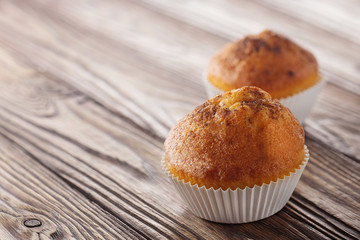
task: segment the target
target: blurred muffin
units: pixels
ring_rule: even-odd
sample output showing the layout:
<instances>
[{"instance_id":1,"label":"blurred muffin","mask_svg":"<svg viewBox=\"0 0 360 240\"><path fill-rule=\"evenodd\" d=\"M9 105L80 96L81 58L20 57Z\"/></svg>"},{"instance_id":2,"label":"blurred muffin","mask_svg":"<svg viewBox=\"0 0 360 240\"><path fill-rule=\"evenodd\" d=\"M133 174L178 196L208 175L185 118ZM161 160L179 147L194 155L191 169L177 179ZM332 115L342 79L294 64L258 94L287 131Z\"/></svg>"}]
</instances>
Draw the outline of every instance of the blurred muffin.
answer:
<instances>
[{"instance_id":1,"label":"blurred muffin","mask_svg":"<svg viewBox=\"0 0 360 240\"><path fill-rule=\"evenodd\" d=\"M270 93L272 97L280 100L288 98L319 85L320 79L318 69L318 64L313 54L298 45L285 37L268 30L266 30L257 35L251 35L237 41L225 45L211 60L207 69L205 83L212 85L207 87L209 98L216 94L245 86L256 86ZM288 106L286 102L282 102L292 110L295 115L302 121L309 112L312 104L316 98L317 94L310 94L313 95L311 104L307 104L307 108L301 107L301 112L296 108L296 104ZM310 98L307 94L306 98Z\"/></svg>"},{"instance_id":2,"label":"blurred muffin","mask_svg":"<svg viewBox=\"0 0 360 240\"><path fill-rule=\"evenodd\" d=\"M219 222L236 223L254 221L271 215L280 210L286 203L291 195L307 161L307 151L304 143L304 132L302 126L289 110L271 97L268 93L256 87L244 87L212 98L198 107L178 122L170 132L164 144L164 150L163 167L176 185L180 194L188 203L195 214L206 219ZM255 194L252 199L246 199L248 194ZM270 203L268 196L272 196Z\"/></svg>"}]
</instances>

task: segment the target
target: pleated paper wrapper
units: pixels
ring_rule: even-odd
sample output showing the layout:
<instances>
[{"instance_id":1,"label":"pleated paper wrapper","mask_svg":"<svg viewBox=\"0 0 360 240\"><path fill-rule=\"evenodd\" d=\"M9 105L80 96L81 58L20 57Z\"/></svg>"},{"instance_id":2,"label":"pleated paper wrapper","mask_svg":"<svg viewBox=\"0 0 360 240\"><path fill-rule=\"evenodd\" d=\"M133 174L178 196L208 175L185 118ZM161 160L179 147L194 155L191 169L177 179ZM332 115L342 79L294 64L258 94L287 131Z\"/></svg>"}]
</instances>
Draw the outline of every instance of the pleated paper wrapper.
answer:
<instances>
[{"instance_id":1,"label":"pleated paper wrapper","mask_svg":"<svg viewBox=\"0 0 360 240\"><path fill-rule=\"evenodd\" d=\"M192 212L199 217L214 222L234 224L251 222L266 218L280 211L286 204L290 198L309 159L309 151L305 145L305 156L304 160L298 169L283 178L276 180L278 181L250 188L231 190L232 189L223 190L220 188L216 190L212 188L198 187L198 185L192 185L176 178L163 166L165 172L169 176L182 199L186 202Z\"/></svg>"},{"instance_id":2,"label":"pleated paper wrapper","mask_svg":"<svg viewBox=\"0 0 360 240\"><path fill-rule=\"evenodd\" d=\"M278 99L280 102L282 104L291 110L291 111L300 122L300 124L304 122L306 117L309 115L312 108L317 99L318 96L325 83L325 80L320 80L317 84L301 92L285 98ZM218 94L222 94L225 92L222 90L217 88L209 82L205 74L203 74L203 81L208 97L211 98Z\"/></svg>"}]
</instances>

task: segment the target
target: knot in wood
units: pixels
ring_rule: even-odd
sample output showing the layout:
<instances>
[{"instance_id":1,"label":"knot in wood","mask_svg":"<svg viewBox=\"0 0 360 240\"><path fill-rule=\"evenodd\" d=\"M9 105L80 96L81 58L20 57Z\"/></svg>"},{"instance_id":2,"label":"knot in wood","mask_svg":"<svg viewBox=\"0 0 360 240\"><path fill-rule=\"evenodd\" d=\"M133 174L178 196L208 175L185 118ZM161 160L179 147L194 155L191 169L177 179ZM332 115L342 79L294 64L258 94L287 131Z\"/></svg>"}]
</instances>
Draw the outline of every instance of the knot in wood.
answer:
<instances>
[{"instance_id":1,"label":"knot in wood","mask_svg":"<svg viewBox=\"0 0 360 240\"><path fill-rule=\"evenodd\" d=\"M29 228L31 228L38 227L42 225L41 221L37 219L31 218L32 219L28 219L24 221L24 225Z\"/></svg>"}]
</instances>

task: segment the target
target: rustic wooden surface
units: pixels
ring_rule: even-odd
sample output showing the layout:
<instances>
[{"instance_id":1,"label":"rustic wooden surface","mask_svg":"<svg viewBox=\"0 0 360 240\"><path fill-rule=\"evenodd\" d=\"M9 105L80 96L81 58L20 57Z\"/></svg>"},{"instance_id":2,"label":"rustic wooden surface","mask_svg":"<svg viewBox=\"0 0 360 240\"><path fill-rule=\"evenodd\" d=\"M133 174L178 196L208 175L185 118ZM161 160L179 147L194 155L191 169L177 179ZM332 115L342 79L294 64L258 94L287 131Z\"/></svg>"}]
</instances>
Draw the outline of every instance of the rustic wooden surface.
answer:
<instances>
[{"instance_id":1,"label":"rustic wooden surface","mask_svg":"<svg viewBox=\"0 0 360 240\"><path fill-rule=\"evenodd\" d=\"M309 1L186 1L144 0L140 1L112 0L33 0L29 1L1 0L0 6L0 239L243 239L356 239L360 237L360 1ZM305 125L307 141L311 154L311 159L290 201L282 211L267 219L253 223L238 225L217 224L202 220L191 214L163 173L159 163L162 155L162 144L169 130L179 118L207 99L200 79L210 57L225 43L251 33L256 33L268 27L284 34L311 50L319 60L323 77L328 81Z\"/></svg>"}]
</instances>

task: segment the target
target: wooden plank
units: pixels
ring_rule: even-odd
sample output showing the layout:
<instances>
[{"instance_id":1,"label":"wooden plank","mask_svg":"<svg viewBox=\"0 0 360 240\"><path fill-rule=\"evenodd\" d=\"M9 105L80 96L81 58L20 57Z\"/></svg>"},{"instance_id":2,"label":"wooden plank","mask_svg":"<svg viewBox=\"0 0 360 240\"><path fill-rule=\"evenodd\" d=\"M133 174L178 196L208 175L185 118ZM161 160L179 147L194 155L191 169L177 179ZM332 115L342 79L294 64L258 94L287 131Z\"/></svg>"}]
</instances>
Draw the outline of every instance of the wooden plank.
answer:
<instances>
[{"instance_id":1,"label":"wooden plank","mask_svg":"<svg viewBox=\"0 0 360 240\"><path fill-rule=\"evenodd\" d=\"M100 102L114 111L123 113L130 119L140 120L136 115L148 115L148 122L135 122L145 128L149 126L162 136L166 136L168 129L178 118L204 100L205 93L199 78L192 84L191 78L176 73L180 72L193 74L188 65L179 64L180 59L175 61L174 66L181 66L181 70L166 71L158 52L150 55L146 48L141 52L137 50L141 57L134 55L135 51L126 50L128 44L122 45L101 34L97 35L97 43L86 34L94 27L88 29L76 28L66 18L62 21L53 23L56 32L49 28L48 23L39 20L24 12L29 18L30 30L38 26L43 26L42 33L34 36L26 29L18 27L12 20L3 24L9 24L7 29L3 28L4 36L2 40L4 44L16 51L26 52L24 60L32 59L34 69L38 69L43 74L47 74L51 77L57 77L64 81L69 81L82 91L90 94ZM159 123L145 111L150 107L160 113L158 117L165 117L172 113L176 117L170 116ZM158 103L143 107L148 103L150 98L154 98L155 102L160 97L173 101L170 107L165 101L160 108ZM70 48L54 40L59 33L67 41L71 41L74 45ZM8 16L8 20L22 14L20 10L13 7L12 12L15 16ZM176 59L177 52L168 51L169 55L165 56L166 59ZM58 65L68 69L73 74L67 75L59 70ZM179 92L179 88L184 90L181 96L174 99L174 91ZM22 38L29 38L29 46L20 44ZM174 106L183 110L184 105L187 109L180 114L174 111ZM178 79L183 78L188 84L182 84L175 81L174 76ZM103 89L107 93L99 97L100 92L96 93L95 89ZM7 37L14 35L14 31L18 33L18 40ZM49 57L46 61L37 53L40 52ZM146 96L140 91L144 88L148 89ZM113 104L114 102L128 104L124 106ZM157 73L162 72L160 76L154 77L153 73ZM45 37L47 38L46 46L42 42ZM123 32L118 34L127 36L128 32ZM56 13L50 15L56 20ZM57 62L57 67L50 63ZM69 58L76 61L74 65ZM136 64L128 66L129 62ZM97 79L102 79L100 85ZM120 51L113 51L114 47ZM128 97L134 101L127 101ZM123 94L117 94L119 90ZM141 12L141 16L146 15ZM8 29L12 29L12 34ZM85 41L89 45L84 45ZM51 49L56 49L55 53ZM155 82L160 82L156 86ZM156 39L147 41L156 41ZM48 46L52 46L49 50Z\"/></svg>"},{"instance_id":2,"label":"wooden plank","mask_svg":"<svg viewBox=\"0 0 360 240\"><path fill-rule=\"evenodd\" d=\"M289 15L302 21L315 26L323 30L342 37L355 44L359 44L360 36L360 20L359 15L360 9L360 5L358 1L346 1L346 2L337 0L327 1L313 1L307 0L299 2L295 1L285 4L280 0L271 1L267 0L263 1L258 1L259 4L262 4L269 8L275 12L279 11L283 14Z\"/></svg>"},{"instance_id":3,"label":"wooden plank","mask_svg":"<svg viewBox=\"0 0 360 240\"><path fill-rule=\"evenodd\" d=\"M8 100L3 102L0 125L2 134L10 139L11 143L19 148L24 147L23 151L51 173L56 175L55 181L72 189L87 200L78 200L90 210L95 203L104 212L99 215L108 214L116 220L127 224L137 234L149 239L173 237L177 239L183 239L188 237L205 238L212 236L222 237L214 231L204 232L205 228L195 231L190 227L201 220L193 216L176 219L173 215L179 216L186 209L176 195L169 192L169 183L164 182L164 177L159 164L162 144L153 143L156 139L146 142L149 138L146 134L133 127L115 120L116 116L92 101L84 102L83 97L68 93L65 86L51 80L22 78L10 81L18 86L9 89ZM12 157L11 161L20 163L24 162L24 157L20 154ZM43 115L45 106L54 112L50 114ZM7 191L18 197L22 193L10 191L10 184ZM60 195L65 190L53 186ZM41 175L44 169L40 169L32 175ZM61 225L67 226L71 223L62 220ZM73 215L73 219L82 219L85 217ZM9 228L17 227L18 222L14 222ZM12 101L19 95L22 91L22 98ZM173 204L179 205L174 214ZM86 231L97 233L94 228ZM8 107L7 102L12 102L15 104ZM13 208L18 210L19 206L14 204ZM31 107L35 112L26 111ZM137 152L131 155L126 152ZM48 178L44 183L51 182ZM105 231L106 227L99 226ZM158 188L159 181L162 186ZM38 102L39 108L35 107ZM86 226L88 223L81 222ZM117 229L116 225L111 227ZM41 95L41 99L36 98ZM7 145L2 145L6 149ZM141 135L137 136L134 132Z\"/></svg>"},{"instance_id":4,"label":"wooden plank","mask_svg":"<svg viewBox=\"0 0 360 240\"><path fill-rule=\"evenodd\" d=\"M313 138L317 139L317 141L324 143L330 148L336 150L354 158L360 161L360 97L356 95L343 90L332 84L327 84L320 95L318 100L310 117L306 120L305 131Z\"/></svg>"},{"instance_id":5,"label":"wooden plank","mask_svg":"<svg viewBox=\"0 0 360 240\"><path fill-rule=\"evenodd\" d=\"M119 231L109 238L116 238L120 236L134 238L142 237L150 239L161 237L169 237L168 231L182 239L192 232L187 233L183 225L169 215L149 204L153 195L146 197L146 202L139 197L154 188L153 183L142 172L142 165L135 169L136 164L129 166L123 163L121 157L127 157L127 161L137 161L120 153L115 158L104 154L98 153L96 149L92 149L82 145L83 140L73 139L62 135L48 126L37 125L28 120L24 121L20 116L13 116L5 112L0 115L9 117L1 119L2 135L11 137L9 146L16 146L27 155L31 157L33 161L25 158L29 163L29 167L34 171L31 175L40 175L44 178L28 188L36 190L36 184L40 186L50 184L49 188L56 189L56 194L52 192L48 193L55 199L48 200L61 205L64 204L61 197L66 191L56 185L52 185L51 177L61 186L66 186L76 192L82 197L72 196L62 196L67 199L79 199L79 204L85 205L84 213L89 214L89 222L77 223L87 227L91 226L96 219L92 214L104 217L108 215L118 224L115 225L103 226L99 225L100 230L98 234L106 236L102 231L108 232L107 227ZM73 224L77 220L85 221L86 217L71 208L81 208L75 203L68 203L69 210L66 215L72 215L66 220L56 222L60 225L67 226ZM18 198L28 190L20 189L18 193L11 190L11 186L15 184L17 178L20 183L24 180L13 173L15 177L6 189ZM14 148L13 155L9 161L20 164L24 161L24 157ZM39 164L47 169L57 177L43 176L44 169L36 169ZM97 136L94 132L95 128L85 129L94 137L101 140L101 135ZM91 213L94 204L103 212ZM93 234L97 233L97 229L91 229L80 230ZM21 208L21 204L15 202L12 208L17 210ZM65 124L75 125L76 121L63 120ZM20 168L30 172L25 166L13 166L14 170ZM44 212L51 212L52 204L44 203L51 208L45 208ZM55 116L47 120L56 126ZM105 147L111 145L111 141L102 140ZM133 231L132 237L121 233ZM30 201L30 204L38 210L39 206ZM13 228L19 223L15 222L8 227ZM82 237L80 233L72 233L76 237ZM97 237L84 235L84 239ZM121 225L125 225L128 229L121 230ZM7 145L2 143L2 148L7 149ZM63 110L59 109L59 114L65 114ZM167 219L161 220L160 213ZM26 195L21 198L27 199L31 197ZM75 132L71 136L80 137ZM128 184L125 188L120 183ZM146 167L151 168L150 161ZM174 226L167 223L175 222ZM140 179L145 183L139 183ZM39 195L44 196L43 191ZM64 210L63 206L58 208ZM25 149L20 148L25 145ZM10 158L7 156L2 159ZM23 124L26 128L21 127ZM142 154L146 154L145 150ZM126 187L130 187L131 191Z\"/></svg>"},{"instance_id":6,"label":"wooden plank","mask_svg":"<svg viewBox=\"0 0 360 240\"><path fill-rule=\"evenodd\" d=\"M140 237L143 235L122 222L113 215L107 213L97 205L93 203L87 198L83 196L63 182L57 175L47 169L28 152L15 144L11 139L4 135L2 128L1 139L1 175L1 198L0 202L1 216L1 223L8 233L16 239L45 239L49 238L56 239L88 239L92 238L105 239L111 239L116 236L125 239L129 237ZM28 228L24 226L24 221L31 218L40 220L42 225L35 228Z\"/></svg>"}]
</instances>

